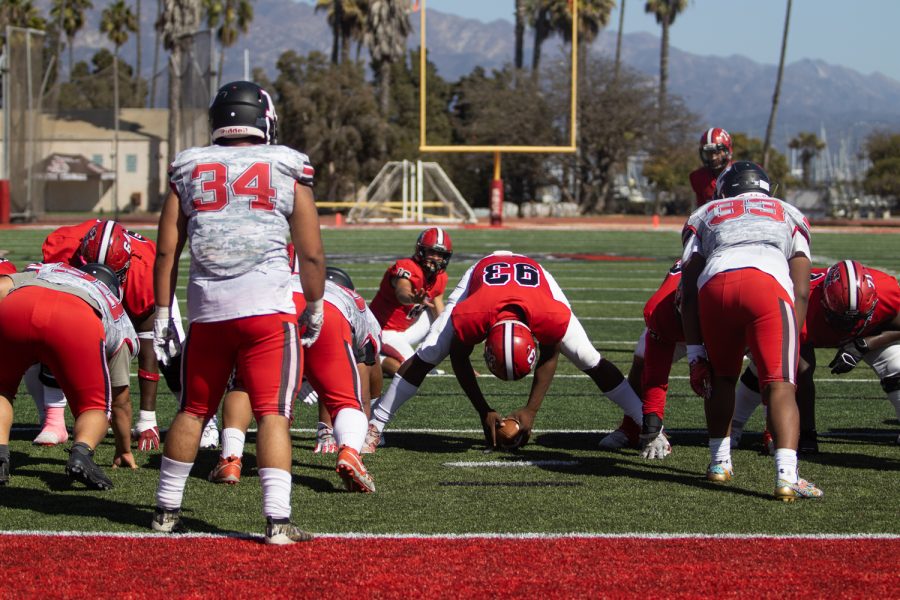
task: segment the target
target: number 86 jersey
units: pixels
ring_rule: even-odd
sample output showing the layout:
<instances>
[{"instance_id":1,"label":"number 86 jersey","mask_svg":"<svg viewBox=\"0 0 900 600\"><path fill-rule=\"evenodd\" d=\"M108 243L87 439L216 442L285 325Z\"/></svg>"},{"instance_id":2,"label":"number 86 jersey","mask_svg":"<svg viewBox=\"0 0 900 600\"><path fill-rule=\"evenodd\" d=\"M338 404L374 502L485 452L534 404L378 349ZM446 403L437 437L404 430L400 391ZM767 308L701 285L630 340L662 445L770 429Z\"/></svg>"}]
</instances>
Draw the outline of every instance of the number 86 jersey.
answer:
<instances>
[{"instance_id":1,"label":"number 86 jersey","mask_svg":"<svg viewBox=\"0 0 900 600\"><path fill-rule=\"evenodd\" d=\"M753 268L772 275L793 299L793 286L789 274L788 261L799 253L810 259L810 234L808 221L798 209L778 199L756 193L746 193L733 197L711 202L701 207L691 214L682 232L684 248L682 262L686 263L694 253L704 256L706 263L698 279L698 289L716 274L724 271L745 268Z\"/></svg>"}]
</instances>

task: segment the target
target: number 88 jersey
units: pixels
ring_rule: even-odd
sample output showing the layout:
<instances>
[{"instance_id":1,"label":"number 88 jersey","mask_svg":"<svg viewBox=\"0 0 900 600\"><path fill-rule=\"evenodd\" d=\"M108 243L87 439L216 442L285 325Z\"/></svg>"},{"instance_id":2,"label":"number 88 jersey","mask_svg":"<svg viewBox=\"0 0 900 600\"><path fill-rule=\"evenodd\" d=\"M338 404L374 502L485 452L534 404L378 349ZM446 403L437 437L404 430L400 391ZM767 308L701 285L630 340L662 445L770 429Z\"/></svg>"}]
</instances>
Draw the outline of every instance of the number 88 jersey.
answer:
<instances>
[{"instance_id":1,"label":"number 88 jersey","mask_svg":"<svg viewBox=\"0 0 900 600\"><path fill-rule=\"evenodd\" d=\"M698 289L716 274L727 270L754 268L772 275L793 299L793 285L789 276L788 261L798 253L810 258L810 234L808 221L798 209L778 199L752 192L729 198L713 201L697 209L689 218L682 233L684 248L682 262L686 263L695 252L707 260L698 280Z\"/></svg>"},{"instance_id":2,"label":"number 88 jersey","mask_svg":"<svg viewBox=\"0 0 900 600\"><path fill-rule=\"evenodd\" d=\"M491 326L496 322L504 308L510 305L518 306L525 315L525 321L537 340L543 344L554 344L560 341L565 334L572 314L566 298L553 278L539 263L525 256L504 252L497 252L482 259L467 271L450 300L452 307L451 317L455 333L462 342L473 345L484 340Z\"/></svg>"}]
</instances>

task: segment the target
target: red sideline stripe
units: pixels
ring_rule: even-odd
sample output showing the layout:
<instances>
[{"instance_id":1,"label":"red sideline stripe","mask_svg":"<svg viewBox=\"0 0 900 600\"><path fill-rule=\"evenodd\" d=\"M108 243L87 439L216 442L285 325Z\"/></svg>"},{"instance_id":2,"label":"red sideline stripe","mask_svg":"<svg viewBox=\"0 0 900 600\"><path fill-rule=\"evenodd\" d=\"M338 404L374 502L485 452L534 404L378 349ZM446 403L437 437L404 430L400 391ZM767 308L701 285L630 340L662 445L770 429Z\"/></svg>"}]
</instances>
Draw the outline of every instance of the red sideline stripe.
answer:
<instances>
[{"instance_id":1,"label":"red sideline stripe","mask_svg":"<svg viewBox=\"0 0 900 600\"><path fill-rule=\"evenodd\" d=\"M20 536L0 536L0 551L3 557L3 584L0 596L135 597L197 596L234 597L298 596L362 594L367 597L533 597L547 598L664 596L668 598L703 595L761 597L892 597L896 592L900 539L649 539L645 538L467 539L358 539L326 538L286 547L266 547L258 540L219 538L135 538Z\"/></svg>"}]
</instances>

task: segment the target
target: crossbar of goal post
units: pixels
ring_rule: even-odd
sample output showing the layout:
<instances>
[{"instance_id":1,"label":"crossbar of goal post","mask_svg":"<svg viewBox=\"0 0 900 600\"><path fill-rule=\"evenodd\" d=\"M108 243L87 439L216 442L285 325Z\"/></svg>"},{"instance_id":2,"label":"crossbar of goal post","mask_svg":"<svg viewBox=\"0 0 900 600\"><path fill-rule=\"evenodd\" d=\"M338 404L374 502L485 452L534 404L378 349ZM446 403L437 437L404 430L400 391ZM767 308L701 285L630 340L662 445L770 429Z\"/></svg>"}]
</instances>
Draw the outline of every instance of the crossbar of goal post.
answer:
<instances>
[{"instance_id":1,"label":"crossbar of goal post","mask_svg":"<svg viewBox=\"0 0 900 600\"><path fill-rule=\"evenodd\" d=\"M576 139L578 42L578 16L579 0L568 0L572 11L571 52L570 128L569 144L564 146L510 145L428 145L426 137L427 127L426 118L427 76L426 11L426 0L421 0L416 3L420 12L420 89L419 102L420 142L419 151L423 153L494 153L494 176L491 183L490 206L490 221L492 226L501 226L503 210L503 187L501 175L501 165L502 153L564 153L571 154L577 151Z\"/></svg>"}]
</instances>

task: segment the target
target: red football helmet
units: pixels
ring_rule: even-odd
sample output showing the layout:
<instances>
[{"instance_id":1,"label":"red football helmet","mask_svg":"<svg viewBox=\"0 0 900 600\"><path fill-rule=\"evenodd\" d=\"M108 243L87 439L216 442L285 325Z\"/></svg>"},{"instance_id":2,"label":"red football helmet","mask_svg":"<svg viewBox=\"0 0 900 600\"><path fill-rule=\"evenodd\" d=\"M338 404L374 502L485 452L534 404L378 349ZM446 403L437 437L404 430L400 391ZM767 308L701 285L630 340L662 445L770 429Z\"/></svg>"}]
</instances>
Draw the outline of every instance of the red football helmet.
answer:
<instances>
[{"instance_id":1,"label":"red football helmet","mask_svg":"<svg viewBox=\"0 0 900 600\"><path fill-rule=\"evenodd\" d=\"M84 263L94 263L105 264L113 270L119 280L120 284L124 284L131 260L131 246L127 232L124 227L114 221L101 221L89 230L87 234L83 237L78 252Z\"/></svg>"},{"instance_id":2,"label":"red football helmet","mask_svg":"<svg viewBox=\"0 0 900 600\"><path fill-rule=\"evenodd\" d=\"M442 228L432 227L421 232L417 239L414 260L424 268L432 276L446 269L452 255L452 243L450 237Z\"/></svg>"},{"instance_id":3,"label":"red football helmet","mask_svg":"<svg viewBox=\"0 0 900 600\"><path fill-rule=\"evenodd\" d=\"M858 333L867 325L873 314L878 301L874 280L866 268L856 260L844 260L828 268L823 286L823 294L822 301L828 322L844 331Z\"/></svg>"},{"instance_id":4,"label":"red football helmet","mask_svg":"<svg viewBox=\"0 0 900 600\"><path fill-rule=\"evenodd\" d=\"M704 166L712 170L717 171L721 170L731 161L733 150L732 139L728 132L721 128L710 128L704 132L700 139L699 150L700 159ZM725 154L724 159L715 155L724 150Z\"/></svg>"},{"instance_id":5,"label":"red football helmet","mask_svg":"<svg viewBox=\"0 0 900 600\"><path fill-rule=\"evenodd\" d=\"M504 380L517 380L531 373L536 361L537 351L535 341L530 329L522 322L510 319L497 322L491 328L485 341L484 356L488 369L498 378Z\"/></svg>"}]
</instances>

